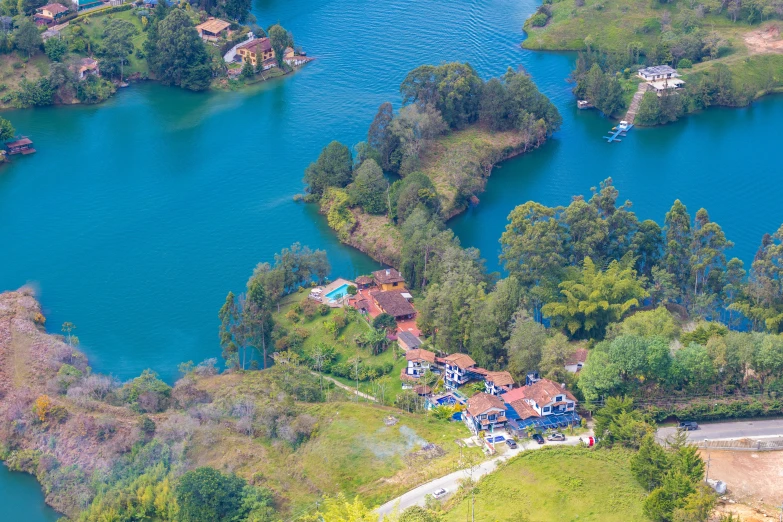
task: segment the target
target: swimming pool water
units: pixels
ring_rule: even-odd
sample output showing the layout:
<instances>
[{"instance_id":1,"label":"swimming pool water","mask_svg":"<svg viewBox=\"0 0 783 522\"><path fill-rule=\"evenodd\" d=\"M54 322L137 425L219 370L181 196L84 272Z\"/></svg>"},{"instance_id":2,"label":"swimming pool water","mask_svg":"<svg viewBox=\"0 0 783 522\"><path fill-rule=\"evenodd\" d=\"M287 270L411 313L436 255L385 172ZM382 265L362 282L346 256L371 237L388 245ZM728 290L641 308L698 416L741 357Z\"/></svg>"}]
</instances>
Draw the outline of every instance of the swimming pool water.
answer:
<instances>
[{"instance_id":1,"label":"swimming pool water","mask_svg":"<svg viewBox=\"0 0 783 522\"><path fill-rule=\"evenodd\" d=\"M339 287L333 290L326 294L326 298L329 300L336 300L341 298L347 295L348 284L344 284Z\"/></svg>"}]
</instances>

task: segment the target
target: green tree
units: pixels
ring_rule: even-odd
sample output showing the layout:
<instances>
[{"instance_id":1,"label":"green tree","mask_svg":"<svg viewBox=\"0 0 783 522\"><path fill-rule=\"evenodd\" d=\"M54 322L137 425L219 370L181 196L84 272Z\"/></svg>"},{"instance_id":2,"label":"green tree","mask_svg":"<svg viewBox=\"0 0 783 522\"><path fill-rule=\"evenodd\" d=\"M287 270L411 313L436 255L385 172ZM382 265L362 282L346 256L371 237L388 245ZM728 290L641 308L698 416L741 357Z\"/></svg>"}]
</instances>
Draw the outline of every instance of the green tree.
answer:
<instances>
[{"instance_id":1,"label":"green tree","mask_svg":"<svg viewBox=\"0 0 783 522\"><path fill-rule=\"evenodd\" d=\"M639 109L636 116L637 121L641 124L646 125L655 125L661 122L661 110L660 101L656 93L650 91L645 92L639 105Z\"/></svg>"},{"instance_id":2,"label":"green tree","mask_svg":"<svg viewBox=\"0 0 783 522\"><path fill-rule=\"evenodd\" d=\"M367 141L368 145L378 152L380 156L380 166L385 170L394 170L392 163L392 156L399 145L399 141L389 128L394 118L392 103L386 102L381 105L368 130Z\"/></svg>"},{"instance_id":3,"label":"green tree","mask_svg":"<svg viewBox=\"0 0 783 522\"><path fill-rule=\"evenodd\" d=\"M388 332L391 332L397 329L397 324L395 318L389 314L385 313L381 313L373 319L372 326L376 329L383 329Z\"/></svg>"},{"instance_id":4,"label":"green tree","mask_svg":"<svg viewBox=\"0 0 783 522\"><path fill-rule=\"evenodd\" d=\"M124 70L124 63L127 58L135 49L132 39L136 32L135 26L131 23L127 21L118 19L112 19L109 23L103 33L102 51L109 61L119 63L120 71L120 82L123 82Z\"/></svg>"},{"instance_id":5,"label":"green tree","mask_svg":"<svg viewBox=\"0 0 783 522\"><path fill-rule=\"evenodd\" d=\"M386 212L388 207L387 202L387 192L389 185L385 178L379 165L372 159L366 159L354 173L354 180L349 186L348 190L352 203L360 206L367 212L371 214L382 214Z\"/></svg>"},{"instance_id":6,"label":"green tree","mask_svg":"<svg viewBox=\"0 0 783 522\"><path fill-rule=\"evenodd\" d=\"M293 40L290 34L281 25L277 24L270 27L267 32L274 54L279 66L282 67L283 65L284 52L287 47L293 47Z\"/></svg>"},{"instance_id":7,"label":"green tree","mask_svg":"<svg viewBox=\"0 0 783 522\"><path fill-rule=\"evenodd\" d=\"M447 125L451 128L460 128L476 120L479 113L480 98L483 84L473 68L468 64L453 62L437 66L425 65L419 67L408 73L400 88L403 98L403 104L414 103L420 107L433 106L439 111Z\"/></svg>"},{"instance_id":8,"label":"green tree","mask_svg":"<svg viewBox=\"0 0 783 522\"><path fill-rule=\"evenodd\" d=\"M13 126L9 120L0 117L0 141L6 141L11 139L15 136L16 132Z\"/></svg>"},{"instance_id":9,"label":"green tree","mask_svg":"<svg viewBox=\"0 0 783 522\"><path fill-rule=\"evenodd\" d=\"M14 31L14 40L16 48L30 57L38 51L43 43L39 32L35 24L29 18L22 18L16 20L16 28Z\"/></svg>"},{"instance_id":10,"label":"green tree","mask_svg":"<svg viewBox=\"0 0 783 522\"><path fill-rule=\"evenodd\" d=\"M674 276L676 285L683 297L688 295L691 270L690 261L690 247L693 238L690 217L685 206L677 199L665 217L665 232L666 242L664 262L668 271Z\"/></svg>"},{"instance_id":11,"label":"green tree","mask_svg":"<svg viewBox=\"0 0 783 522\"><path fill-rule=\"evenodd\" d=\"M346 187L351 181L353 159L349 148L339 142L333 141L324 148L315 162L310 164L305 171L304 181L307 185L307 191L319 198L327 187Z\"/></svg>"},{"instance_id":12,"label":"green tree","mask_svg":"<svg viewBox=\"0 0 783 522\"><path fill-rule=\"evenodd\" d=\"M242 512L242 507L244 496L245 481L233 474L227 475L208 467L201 467L186 473L180 478L175 491L181 519L193 522L211 522L219 520L235 520Z\"/></svg>"},{"instance_id":13,"label":"green tree","mask_svg":"<svg viewBox=\"0 0 783 522\"><path fill-rule=\"evenodd\" d=\"M49 38L44 44L44 49L47 56L52 62L59 62L68 53L68 46L65 40L58 38Z\"/></svg>"},{"instance_id":14,"label":"green tree","mask_svg":"<svg viewBox=\"0 0 783 522\"><path fill-rule=\"evenodd\" d=\"M157 23L154 38L155 46L152 54L148 54L148 61L151 69L163 84L179 86L191 90L198 91L207 89L211 83L212 73L210 65L211 61L203 42L195 29L190 17L183 9L172 9L163 20Z\"/></svg>"},{"instance_id":15,"label":"green tree","mask_svg":"<svg viewBox=\"0 0 783 522\"><path fill-rule=\"evenodd\" d=\"M661 485L665 476L671 465L671 461L665 450L657 443L653 435L649 433L642 441L638 451L630 458L630 468L639 483L649 491L651 491Z\"/></svg>"},{"instance_id":16,"label":"green tree","mask_svg":"<svg viewBox=\"0 0 783 522\"><path fill-rule=\"evenodd\" d=\"M581 276L578 280L566 280L560 283L561 301L546 304L542 309L544 316L553 318L556 324L563 326L573 336L588 336L596 338L602 338L608 325L619 320L648 294L628 261L612 261L603 272L587 257L584 261Z\"/></svg>"}]
</instances>

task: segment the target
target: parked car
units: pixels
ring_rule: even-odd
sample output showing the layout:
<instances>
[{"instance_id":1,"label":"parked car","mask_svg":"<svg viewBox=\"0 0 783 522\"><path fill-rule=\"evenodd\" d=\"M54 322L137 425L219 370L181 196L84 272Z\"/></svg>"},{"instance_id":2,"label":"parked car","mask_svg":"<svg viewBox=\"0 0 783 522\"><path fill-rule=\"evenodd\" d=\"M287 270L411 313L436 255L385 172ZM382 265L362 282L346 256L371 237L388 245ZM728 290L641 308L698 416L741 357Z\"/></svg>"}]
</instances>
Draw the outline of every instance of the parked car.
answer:
<instances>
[{"instance_id":1,"label":"parked car","mask_svg":"<svg viewBox=\"0 0 783 522\"><path fill-rule=\"evenodd\" d=\"M565 435L561 433L557 432L559 433L554 433L549 435L546 440L553 441L565 441L566 439Z\"/></svg>"},{"instance_id":2,"label":"parked car","mask_svg":"<svg viewBox=\"0 0 783 522\"><path fill-rule=\"evenodd\" d=\"M533 434L531 438L539 444L545 444L545 440L544 439L540 434L536 433L537 434Z\"/></svg>"},{"instance_id":3,"label":"parked car","mask_svg":"<svg viewBox=\"0 0 783 522\"><path fill-rule=\"evenodd\" d=\"M698 430L699 428L697 422L693 421L684 421L679 423L678 428L678 429L686 431Z\"/></svg>"},{"instance_id":4,"label":"parked car","mask_svg":"<svg viewBox=\"0 0 783 522\"><path fill-rule=\"evenodd\" d=\"M440 488L433 493L433 497L436 499L440 499L446 496L448 491L444 488Z\"/></svg>"},{"instance_id":5,"label":"parked car","mask_svg":"<svg viewBox=\"0 0 783 522\"><path fill-rule=\"evenodd\" d=\"M508 439L507 438L506 443L510 449L515 449L519 446L517 444L514 440L510 439Z\"/></svg>"}]
</instances>

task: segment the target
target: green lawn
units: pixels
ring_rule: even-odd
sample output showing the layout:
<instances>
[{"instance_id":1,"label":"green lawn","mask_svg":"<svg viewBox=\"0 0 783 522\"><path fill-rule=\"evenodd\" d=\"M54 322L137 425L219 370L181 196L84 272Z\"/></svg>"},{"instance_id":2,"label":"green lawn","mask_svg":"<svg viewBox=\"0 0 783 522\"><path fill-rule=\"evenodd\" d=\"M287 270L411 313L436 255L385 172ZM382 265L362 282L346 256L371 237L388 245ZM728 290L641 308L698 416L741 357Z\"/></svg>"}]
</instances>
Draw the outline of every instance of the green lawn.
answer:
<instances>
[{"instance_id":1,"label":"green lawn","mask_svg":"<svg viewBox=\"0 0 783 522\"><path fill-rule=\"evenodd\" d=\"M91 41L95 41L99 45L103 38L103 33L106 27L111 20L116 19L127 21L131 23L136 27L137 31L133 38L133 42L136 49L142 50L144 42L146 41L146 34L143 30L140 18L134 14L134 9L124 11L105 14L99 13L82 18L71 24L81 26ZM134 53L128 56L130 64L125 67L124 71L125 77L135 73L146 74L150 72L145 58L138 58ZM70 36L71 27L63 30L63 36Z\"/></svg>"},{"instance_id":2,"label":"green lawn","mask_svg":"<svg viewBox=\"0 0 783 522\"><path fill-rule=\"evenodd\" d=\"M647 492L634 480L629 468L630 452L621 449L601 450L573 447L558 447L524 452L504 465L501 469L480 481L476 495L475 508L476 520L499 522L587 522L639 522L649 520L642 514L642 504ZM469 507L469 498L453 501L445 518L446 522L463 522Z\"/></svg>"},{"instance_id":3,"label":"green lawn","mask_svg":"<svg viewBox=\"0 0 783 522\"><path fill-rule=\"evenodd\" d=\"M296 330L306 330L308 334L302 345L301 349L304 353L319 343L323 343L335 347L337 354L336 363L344 362L352 359L358 355L362 361L375 365L391 362L394 366L393 370L386 376L387 382L385 389L385 403L390 404L401 390L401 383L399 379L400 371L406 364L402 351L393 343L383 352L374 356L369 349L358 346L355 341L356 337L369 330L370 326L364 319L358 316L339 331L336 339L326 329L323 323L333 315L343 314L342 309L332 309L327 316L317 315L309 320L301 314L298 315L299 321L294 323L286 314L297 304L307 299L307 292L291 294L282 300L279 313L274 316L275 322L289 332ZM373 395L378 393L377 388L370 382L359 382L360 391ZM355 388L356 381L341 377L329 375L342 383Z\"/></svg>"}]
</instances>

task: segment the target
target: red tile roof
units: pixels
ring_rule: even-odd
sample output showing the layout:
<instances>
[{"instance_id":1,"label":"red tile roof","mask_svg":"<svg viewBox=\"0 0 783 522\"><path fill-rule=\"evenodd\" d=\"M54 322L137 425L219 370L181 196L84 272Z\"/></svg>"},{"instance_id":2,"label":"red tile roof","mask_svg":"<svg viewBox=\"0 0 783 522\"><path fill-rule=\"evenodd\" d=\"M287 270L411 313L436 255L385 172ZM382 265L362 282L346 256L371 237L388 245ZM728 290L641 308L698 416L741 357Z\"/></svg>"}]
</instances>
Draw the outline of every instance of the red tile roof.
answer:
<instances>
[{"instance_id":1,"label":"red tile roof","mask_svg":"<svg viewBox=\"0 0 783 522\"><path fill-rule=\"evenodd\" d=\"M554 402L556 396L563 395L576 403L576 398L567 390L562 386L547 379L542 379L532 385L514 389L502 395L503 400L507 403L511 404L520 399L528 399L532 400L541 407Z\"/></svg>"},{"instance_id":2,"label":"red tile roof","mask_svg":"<svg viewBox=\"0 0 783 522\"><path fill-rule=\"evenodd\" d=\"M499 371L497 372L487 372L486 376L486 380L491 382L498 386L506 386L514 384L514 380L510 373L506 371Z\"/></svg>"},{"instance_id":3,"label":"red tile roof","mask_svg":"<svg viewBox=\"0 0 783 522\"><path fill-rule=\"evenodd\" d=\"M377 304L383 311L396 318L410 315L414 315L416 311L409 301L403 297L399 291L378 291L369 293Z\"/></svg>"},{"instance_id":4,"label":"red tile roof","mask_svg":"<svg viewBox=\"0 0 783 522\"><path fill-rule=\"evenodd\" d=\"M390 269L385 269L376 271L372 273L374 280L379 284L391 284L395 283L404 282L404 279L398 271L393 268L388 268Z\"/></svg>"},{"instance_id":5,"label":"red tile roof","mask_svg":"<svg viewBox=\"0 0 783 522\"><path fill-rule=\"evenodd\" d=\"M467 411L471 416L475 417L484 413L493 408L496 408L505 411L505 406L502 400L496 396L481 392L468 399L467 404Z\"/></svg>"},{"instance_id":6,"label":"red tile roof","mask_svg":"<svg viewBox=\"0 0 783 522\"><path fill-rule=\"evenodd\" d=\"M50 12L55 16L62 13L68 12L68 8L58 3L51 3L36 9L36 11L41 12L45 10Z\"/></svg>"},{"instance_id":7,"label":"red tile roof","mask_svg":"<svg viewBox=\"0 0 783 522\"><path fill-rule=\"evenodd\" d=\"M372 284L374 280L373 279L372 277L366 276L363 275L356 278L355 282L358 284L363 285L367 285Z\"/></svg>"},{"instance_id":8,"label":"red tile roof","mask_svg":"<svg viewBox=\"0 0 783 522\"><path fill-rule=\"evenodd\" d=\"M469 355L460 353L456 353L448 356L443 359L444 363L451 365L455 365L461 369L466 369L475 366L475 362Z\"/></svg>"},{"instance_id":9,"label":"red tile roof","mask_svg":"<svg viewBox=\"0 0 783 522\"><path fill-rule=\"evenodd\" d=\"M241 49L245 49L253 53L257 54L265 52L269 52L272 48L271 47L271 43L268 37L263 37L265 38L256 39L248 41L238 46L237 50Z\"/></svg>"},{"instance_id":10,"label":"red tile roof","mask_svg":"<svg viewBox=\"0 0 783 522\"><path fill-rule=\"evenodd\" d=\"M406 361L426 361L434 364L436 358L435 353L429 351L425 349L413 349L406 352Z\"/></svg>"},{"instance_id":11,"label":"red tile roof","mask_svg":"<svg viewBox=\"0 0 783 522\"><path fill-rule=\"evenodd\" d=\"M523 420L533 417L539 417L538 413L528 404L526 403L524 399L518 399L510 403L510 405L515 411L519 416L520 419Z\"/></svg>"},{"instance_id":12,"label":"red tile roof","mask_svg":"<svg viewBox=\"0 0 783 522\"><path fill-rule=\"evenodd\" d=\"M579 363L583 363L586 361L588 354L588 350L585 348L578 348L565 362L565 366L571 365L575 365Z\"/></svg>"}]
</instances>

